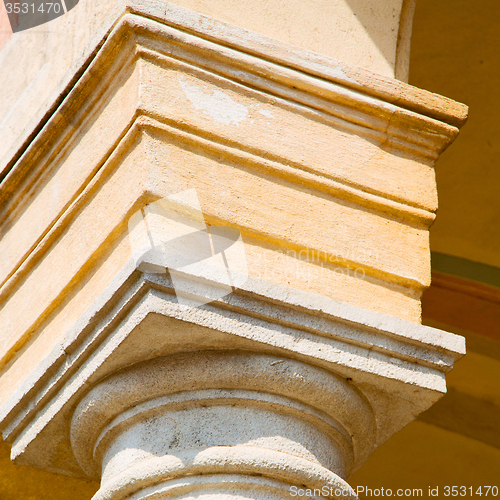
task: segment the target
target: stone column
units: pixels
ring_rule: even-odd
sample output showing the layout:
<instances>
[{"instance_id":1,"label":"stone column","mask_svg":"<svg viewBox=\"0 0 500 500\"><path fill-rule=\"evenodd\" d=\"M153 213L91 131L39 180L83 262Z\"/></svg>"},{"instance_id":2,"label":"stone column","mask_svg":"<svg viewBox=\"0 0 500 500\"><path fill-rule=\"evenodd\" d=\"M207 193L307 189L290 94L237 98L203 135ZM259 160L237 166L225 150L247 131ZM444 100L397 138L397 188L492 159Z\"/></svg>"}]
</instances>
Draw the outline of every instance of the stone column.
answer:
<instances>
[{"instance_id":1,"label":"stone column","mask_svg":"<svg viewBox=\"0 0 500 500\"><path fill-rule=\"evenodd\" d=\"M0 243L1 329L0 428L16 463L101 482L95 500L182 498L263 499L287 498L296 489L310 489L312 497L355 498L346 481L374 450L441 397L446 391L445 375L465 350L463 338L420 325L420 296L430 280L428 231L437 207L433 163L454 138L466 117L466 107L392 79L397 57L377 63L384 76L162 1L122 1L107 19L54 97L21 134L4 166L7 174L0 193L6 207L0 222L6 233ZM392 1L401 10L411 2Z\"/></svg>"},{"instance_id":2,"label":"stone column","mask_svg":"<svg viewBox=\"0 0 500 500\"><path fill-rule=\"evenodd\" d=\"M357 389L342 377L303 362L284 357L247 352L206 351L158 358L124 369L99 383L86 394L73 415L71 426L72 447L79 463L89 476L101 479L101 488L94 499L192 498L201 495L205 498L289 498L291 486L337 492L348 498L354 497L344 479L354 466L354 458L365 454L365 450L372 447L375 436L375 419L369 403Z\"/></svg>"}]
</instances>

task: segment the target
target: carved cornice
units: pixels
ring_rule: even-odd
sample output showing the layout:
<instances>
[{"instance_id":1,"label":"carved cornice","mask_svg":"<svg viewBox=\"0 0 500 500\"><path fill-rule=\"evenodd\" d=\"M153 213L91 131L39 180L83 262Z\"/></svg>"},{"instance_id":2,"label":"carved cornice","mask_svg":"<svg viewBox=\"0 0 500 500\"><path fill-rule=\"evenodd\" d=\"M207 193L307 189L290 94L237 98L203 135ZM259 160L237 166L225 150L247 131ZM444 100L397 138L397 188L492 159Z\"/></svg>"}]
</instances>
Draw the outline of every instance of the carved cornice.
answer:
<instances>
[{"instance_id":1,"label":"carved cornice","mask_svg":"<svg viewBox=\"0 0 500 500\"><path fill-rule=\"evenodd\" d=\"M93 43L94 49L87 57L83 57L72 72L67 87L59 89L59 99L46 105L47 113L31 132L27 130L23 145L14 147L4 159L1 199L6 200L17 184L28 174L26 165L42 155L51 142L47 137L60 136L55 131L72 124L71 112L84 100L100 98L94 91L94 85L86 86L97 73L109 80L115 78L115 74L105 75L112 65L116 67L117 53L127 48L131 58L143 57L159 62L168 58L184 63L285 101L287 105L300 106L302 110L349 132L363 135L388 147L400 148L434 159L454 138L467 118L467 107L451 100L416 88L401 82L376 75L345 63L330 59L206 17L175 5L148 1L144 2L129 2L122 13L106 31L103 27ZM123 65L128 60L126 56L119 61Z\"/></svg>"},{"instance_id":2,"label":"carved cornice","mask_svg":"<svg viewBox=\"0 0 500 500\"><path fill-rule=\"evenodd\" d=\"M229 224L260 245L269 245L277 252L305 252L332 276L337 265L348 274L359 268L375 286L405 297L404 315L418 320L418 296L429 283L427 228L433 220L436 204L433 159L453 139L465 117L464 106L383 78L205 17L173 5L149 2L128 4L106 24L57 95L8 158L0 190L2 231L0 273L0 299L6 303L6 316L14 290L22 303L34 272L44 274L44 262L55 248L67 253L75 251L59 243L95 197L122 166L124 159L146 138L150 141L143 156L162 156L161 141L181 147L187 156L174 166L179 185L186 169L184 163L205 157L226 159L215 169L231 164L235 174L222 173L238 186L244 186L251 175L257 185L263 178L276 183L275 199L268 196L267 205L259 204L268 221L279 220L279 202L292 206L300 195L311 213L293 214L296 228L292 233L287 222L267 227L257 209L244 216L245 207L235 201L224 209L217 199L203 210L208 224ZM147 165L137 165L134 188L114 195L122 210L106 233L90 237L97 246L61 275L52 295L14 328L10 318L0 364L4 366L29 340L52 311L91 258L98 260L123 234L125 218L139 206L165 195L164 178ZM227 123L190 103L188 92L202 92L205 84L207 94L221 97L249 115L240 123ZM317 238L312 237L307 219L318 218ZM270 141L270 130L278 134ZM245 194L234 193L237 201ZM275 123L268 117L277 114Z\"/></svg>"}]
</instances>

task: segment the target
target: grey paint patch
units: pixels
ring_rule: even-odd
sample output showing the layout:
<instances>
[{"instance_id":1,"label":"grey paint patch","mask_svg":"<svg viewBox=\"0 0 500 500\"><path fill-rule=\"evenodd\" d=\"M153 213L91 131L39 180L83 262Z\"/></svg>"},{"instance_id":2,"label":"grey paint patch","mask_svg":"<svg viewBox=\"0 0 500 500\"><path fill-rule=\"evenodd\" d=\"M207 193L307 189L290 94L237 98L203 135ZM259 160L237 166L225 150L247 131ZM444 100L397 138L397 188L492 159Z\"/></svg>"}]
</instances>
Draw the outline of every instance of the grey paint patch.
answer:
<instances>
[{"instance_id":1,"label":"grey paint patch","mask_svg":"<svg viewBox=\"0 0 500 500\"><path fill-rule=\"evenodd\" d=\"M262 109L261 110L260 108L259 113L269 118L274 118L274 116L272 112L268 110Z\"/></svg>"},{"instance_id":2,"label":"grey paint patch","mask_svg":"<svg viewBox=\"0 0 500 500\"><path fill-rule=\"evenodd\" d=\"M340 67L333 67L335 68L330 68L329 73L333 76L340 79L352 82L353 83L359 84L359 82L353 78L348 76Z\"/></svg>"},{"instance_id":3,"label":"grey paint patch","mask_svg":"<svg viewBox=\"0 0 500 500\"><path fill-rule=\"evenodd\" d=\"M199 86L189 84L179 77L177 77L183 91L186 96L196 109L201 110L215 121L227 125L234 125L238 126L240 122L244 121L248 115L248 110L246 106L237 102L220 90L206 91Z\"/></svg>"}]
</instances>

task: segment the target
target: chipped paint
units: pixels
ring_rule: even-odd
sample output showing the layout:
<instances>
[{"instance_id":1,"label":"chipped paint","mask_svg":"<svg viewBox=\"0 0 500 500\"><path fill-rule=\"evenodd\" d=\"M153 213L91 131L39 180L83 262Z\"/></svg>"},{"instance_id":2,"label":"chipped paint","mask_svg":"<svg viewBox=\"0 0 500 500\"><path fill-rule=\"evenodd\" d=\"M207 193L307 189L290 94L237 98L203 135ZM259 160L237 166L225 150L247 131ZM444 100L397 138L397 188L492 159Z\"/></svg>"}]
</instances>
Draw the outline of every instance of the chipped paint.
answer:
<instances>
[{"instance_id":1,"label":"chipped paint","mask_svg":"<svg viewBox=\"0 0 500 500\"><path fill-rule=\"evenodd\" d=\"M272 112L268 110L262 109L261 110L260 108L259 113L269 118L274 118L274 116Z\"/></svg>"},{"instance_id":2,"label":"chipped paint","mask_svg":"<svg viewBox=\"0 0 500 500\"><path fill-rule=\"evenodd\" d=\"M360 83L355 79L347 75L341 67L337 66L338 67L333 67L328 70L329 74L335 78L337 78L341 80L347 81L358 84Z\"/></svg>"},{"instance_id":3,"label":"chipped paint","mask_svg":"<svg viewBox=\"0 0 500 500\"><path fill-rule=\"evenodd\" d=\"M184 93L188 99L196 109L201 110L215 121L227 125L238 125L248 117L248 110L246 106L234 100L221 90L207 91L196 85L191 85L179 77L178 80Z\"/></svg>"}]
</instances>

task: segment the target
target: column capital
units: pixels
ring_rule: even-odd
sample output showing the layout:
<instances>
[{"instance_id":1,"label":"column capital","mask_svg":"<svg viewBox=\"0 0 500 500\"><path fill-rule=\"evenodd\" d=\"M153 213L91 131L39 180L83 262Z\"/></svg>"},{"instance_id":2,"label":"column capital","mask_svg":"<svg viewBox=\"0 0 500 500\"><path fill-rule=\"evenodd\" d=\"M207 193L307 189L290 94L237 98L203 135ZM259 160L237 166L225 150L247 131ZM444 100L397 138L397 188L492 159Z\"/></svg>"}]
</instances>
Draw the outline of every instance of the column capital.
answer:
<instances>
[{"instance_id":1,"label":"column capital","mask_svg":"<svg viewBox=\"0 0 500 500\"><path fill-rule=\"evenodd\" d=\"M341 446L347 474L352 473L374 449L440 398L445 391L445 374L465 351L463 338L434 329L253 278L229 295L196 307L178 304L171 277L138 272L132 260L102 295L4 405L0 416L4 438L13 443L12 454L16 462L66 474L95 477L99 468L90 456L103 451L93 444L112 419L138 405L185 391L203 391L200 400L214 398L211 389L248 392L255 389L307 405L335 420L340 441L349 440ZM89 414L93 435L78 424ZM184 276L196 285L200 277ZM239 362L241 369L231 372Z\"/></svg>"},{"instance_id":2,"label":"column capital","mask_svg":"<svg viewBox=\"0 0 500 500\"><path fill-rule=\"evenodd\" d=\"M111 15L51 101L0 164L6 176L0 187L0 200L6 203L0 223L8 229L0 242L1 328L0 365L5 369L0 384L10 396L0 408L0 428L16 462L72 476L102 477L99 500L183 494L194 489L261 488L263 498L282 498L287 485L339 485L380 445L442 396L446 390L445 375L465 350L463 338L420 325L420 295L430 281L428 228L434 219L437 201L433 164L467 118L465 105L162 2L129 1ZM207 267L176 268L153 239L176 225L204 225L189 235L203 254L198 236L210 233L213 253L218 225L238 233L247 263L223 279ZM151 207L191 189L200 199L197 215L189 207L165 217L173 223L165 227ZM217 433L220 422L235 423L226 437ZM148 260L135 259L148 244ZM253 422L270 432L258 437ZM199 475L232 474L227 480ZM176 430L168 425L182 414Z\"/></svg>"}]
</instances>

